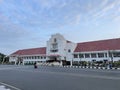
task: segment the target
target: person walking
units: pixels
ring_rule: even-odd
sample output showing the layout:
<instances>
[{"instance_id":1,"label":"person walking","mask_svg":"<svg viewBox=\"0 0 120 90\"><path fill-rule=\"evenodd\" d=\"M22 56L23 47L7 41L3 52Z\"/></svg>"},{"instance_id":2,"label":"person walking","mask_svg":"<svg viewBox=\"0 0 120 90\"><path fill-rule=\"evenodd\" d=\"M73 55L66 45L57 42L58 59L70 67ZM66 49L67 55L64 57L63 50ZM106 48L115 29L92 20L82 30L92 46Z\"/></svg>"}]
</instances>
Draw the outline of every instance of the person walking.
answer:
<instances>
[{"instance_id":1,"label":"person walking","mask_svg":"<svg viewBox=\"0 0 120 90\"><path fill-rule=\"evenodd\" d=\"M34 66L35 70L37 67L37 63L35 61Z\"/></svg>"}]
</instances>

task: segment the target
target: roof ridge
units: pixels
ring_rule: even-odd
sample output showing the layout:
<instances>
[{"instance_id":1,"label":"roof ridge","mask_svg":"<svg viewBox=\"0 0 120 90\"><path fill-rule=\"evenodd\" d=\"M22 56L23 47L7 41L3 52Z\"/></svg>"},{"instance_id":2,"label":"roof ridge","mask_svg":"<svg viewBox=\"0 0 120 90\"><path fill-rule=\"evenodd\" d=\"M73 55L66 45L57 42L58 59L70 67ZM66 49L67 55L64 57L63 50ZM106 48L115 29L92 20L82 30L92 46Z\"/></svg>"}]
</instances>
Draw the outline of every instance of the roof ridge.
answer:
<instances>
[{"instance_id":1,"label":"roof ridge","mask_svg":"<svg viewBox=\"0 0 120 90\"><path fill-rule=\"evenodd\" d=\"M80 52L83 51L81 52L88 51L96 51L109 50L115 50L119 49L120 51L120 45L119 47L120 43L120 38L116 38L112 39L108 39L104 40L92 41L87 42L77 43L77 47L75 48L74 52Z\"/></svg>"},{"instance_id":2,"label":"roof ridge","mask_svg":"<svg viewBox=\"0 0 120 90\"><path fill-rule=\"evenodd\" d=\"M46 48L47 47L27 48L27 49L20 49L20 50L31 50L31 49L40 49L40 48ZM18 51L19 51L19 50Z\"/></svg>"},{"instance_id":3,"label":"roof ridge","mask_svg":"<svg viewBox=\"0 0 120 90\"><path fill-rule=\"evenodd\" d=\"M46 47L41 47L39 48L34 48L26 49L18 50L15 52L10 55L26 55L39 54L46 54Z\"/></svg>"},{"instance_id":4,"label":"roof ridge","mask_svg":"<svg viewBox=\"0 0 120 90\"><path fill-rule=\"evenodd\" d=\"M116 40L120 39L120 38L111 38L113 39L109 39L99 40L91 41L79 42L76 44L88 43L96 42L107 41L112 40Z\"/></svg>"}]
</instances>

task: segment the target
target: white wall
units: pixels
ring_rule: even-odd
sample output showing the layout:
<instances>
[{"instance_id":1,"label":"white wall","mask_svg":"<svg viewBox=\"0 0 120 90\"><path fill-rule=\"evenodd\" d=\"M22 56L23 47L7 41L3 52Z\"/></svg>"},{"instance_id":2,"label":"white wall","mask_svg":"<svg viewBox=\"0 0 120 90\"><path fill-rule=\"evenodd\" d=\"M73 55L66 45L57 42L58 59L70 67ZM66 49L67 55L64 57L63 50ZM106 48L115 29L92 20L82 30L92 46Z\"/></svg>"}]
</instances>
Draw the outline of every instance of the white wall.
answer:
<instances>
[{"instance_id":1,"label":"white wall","mask_svg":"<svg viewBox=\"0 0 120 90\"><path fill-rule=\"evenodd\" d=\"M9 57L9 62L14 62L18 59L17 58L15 55L14 57L12 56Z\"/></svg>"},{"instance_id":2,"label":"white wall","mask_svg":"<svg viewBox=\"0 0 120 90\"><path fill-rule=\"evenodd\" d=\"M76 43L70 42L71 43L66 43L66 58L68 61L72 61L73 59L73 53L77 45ZM67 51L70 50L70 52Z\"/></svg>"},{"instance_id":3,"label":"white wall","mask_svg":"<svg viewBox=\"0 0 120 90\"><path fill-rule=\"evenodd\" d=\"M58 34L54 34L56 35L52 35L51 37L47 42L47 56L54 55L60 55L62 60L64 60L64 57L66 57L66 50L65 52L66 46L66 40L65 39L62 35ZM52 52L50 51L52 47L52 45L54 42L54 41L55 37L57 41L56 42L58 45L58 52Z\"/></svg>"}]
</instances>

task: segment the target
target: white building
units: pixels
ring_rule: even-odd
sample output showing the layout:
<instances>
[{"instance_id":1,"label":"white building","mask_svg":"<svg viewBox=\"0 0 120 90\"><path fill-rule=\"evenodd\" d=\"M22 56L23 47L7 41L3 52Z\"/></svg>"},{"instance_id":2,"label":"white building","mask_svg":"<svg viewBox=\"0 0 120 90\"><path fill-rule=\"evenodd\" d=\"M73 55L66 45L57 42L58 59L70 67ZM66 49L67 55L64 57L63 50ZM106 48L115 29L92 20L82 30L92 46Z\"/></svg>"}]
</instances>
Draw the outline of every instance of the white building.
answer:
<instances>
[{"instance_id":1,"label":"white building","mask_svg":"<svg viewBox=\"0 0 120 90\"><path fill-rule=\"evenodd\" d=\"M12 62L14 62L16 64L25 64L37 62L45 64L49 64L64 65L69 65L73 63L71 62L88 61L99 61L103 60L112 61L116 61L120 60L120 38L114 39L104 40L88 42L76 43L74 43L65 39L62 35L58 34L55 34L51 36L51 37L47 42L47 46L45 47L37 48L27 49L19 50L11 54L10 57L9 61Z\"/></svg>"}]
</instances>

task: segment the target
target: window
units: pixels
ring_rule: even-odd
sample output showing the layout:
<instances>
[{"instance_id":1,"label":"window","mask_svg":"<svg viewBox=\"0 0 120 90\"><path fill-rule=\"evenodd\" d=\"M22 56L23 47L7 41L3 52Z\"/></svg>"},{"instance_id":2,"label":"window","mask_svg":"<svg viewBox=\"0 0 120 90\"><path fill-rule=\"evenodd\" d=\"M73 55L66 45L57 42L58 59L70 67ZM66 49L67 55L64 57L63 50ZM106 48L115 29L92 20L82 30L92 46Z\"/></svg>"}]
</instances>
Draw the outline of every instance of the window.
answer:
<instances>
[{"instance_id":1,"label":"window","mask_svg":"<svg viewBox=\"0 0 120 90\"><path fill-rule=\"evenodd\" d=\"M26 58L29 59L29 57Z\"/></svg>"},{"instance_id":2,"label":"window","mask_svg":"<svg viewBox=\"0 0 120 90\"><path fill-rule=\"evenodd\" d=\"M35 59L37 59L37 56L35 56Z\"/></svg>"},{"instance_id":3,"label":"window","mask_svg":"<svg viewBox=\"0 0 120 90\"><path fill-rule=\"evenodd\" d=\"M74 58L78 58L78 54L74 54Z\"/></svg>"},{"instance_id":4,"label":"window","mask_svg":"<svg viewBox=\"0 0 120 90\"><path fill-rule=\"evenodd\" d=\"M105 57L107 57L107 53L105 53Z\"/></svg>"},{"instance_id":5,"label":"window","mask_svg":"<svg viewBox=\"0 0 120 90\"><path fill-rule=\"evenodd\" d=\"M37 56L37 59L40 59L40 56Z\"/></svg>"},{"instance_id":6,"label":"window","mask_svg":"<svg viewBox=\"0 0 120 90\"><path fill-rule=\"evenodd\" d=\"M114 52L113 55L115 57L120 57L120 52Z\"/></svg>"},{"instance_id":7,"label":"window","mask_svg":"<svg viewBox=\"0 0 120 90\"><path fill-rule=\"evenodd\" d=\"M42 55L41 58L42 59L43 59Z\"/></svg>"},{"instance_id":8,"label":"window","mask_svg":"<svg viewBox=\"0 0 120 90\"><path fill-rule=\"evenodd\" d=\"M91 58L96 58L96 53L92 53L91 56Z\"/></svg>"},{"instance_id":9,"label":"window","mask_svg":"<svg viewBox=\"0 0 120 90\"><path fill-rule=\"evenodd\" d=\"M84 58L84 55L83 54L79 54L79 58Z\"/></svg>"},{"instance_id":10,"label":"window","mask_svg":"<svg viewBox=\"0 0 120 90\"><path fill-rule=\"evenodd\" d=\"M58 44L57 43L53 43L51 48L50 52L58 52Z\"/></svg>"},{"instance_id":11,"label":"window","mask_svg":"<svg viewBox=\"0 0 120 90\"><path fill-rule=\"evenodd\" d=\"M70 48L68 51L69 52L71 52Z\"/></svg>"},{"instance_id":12,"label":"window","mask_svg":"<svg viewBox=\"0 0 120 90\"><path fill-rule=\"evenodd\" d=\"M34 56L32 56L32 59L34 59Z\"/></svg>"},{"instance_id":13,"label":"window","mask_svg":"<svg viewBox=\"0 0 120 90\"><path fill-rule=\"evenodd\" d=\"M56 43L52 44L52 48L55 49L59 48L58 47L58 45L59 44Z\"/></svg>"},{"instance_id":14,"label":"window","mask_svg":"<svg viewBox=\"0 0 120 90\"><path fill-rule=\"evenodd\" d=\"M43 58L46 59L46 57Z\"/></svg>"},{"instance_id":15,"label":"window","mask_svg":"<svg viewBox=\"0 0 120 90\"><path fill-rule=\"evenodd\" d=\"M98 53L98 57L100 58L104 57L104 53Z\"/></svg>"},{"instance_id":16,"label":"window","mask_svg":"<svg viewBox=\"0 0 120 90\"><path fill-rule=\"evenodd\" d=\"M57 42L57 40L58 39L54 38L54 42Z\"/></svg>"},{"instance_id":17,"label":"window","mask_svg":"<svg viewBox=\"0 0 120 90\"><path fill-rule=\"evenodd\" d=\"M49 50L52 52L58 52L58 50Z\"/></svg>"},{"instance_id":18,"label":"window","mask_svg":"<svg viewBox=\"0 0 120 90\"><path fill-rule=\"evenodd\" d=\"M66 60L66 57L64 57L64 60Z\"/></svg>"},{"instance_id":19,"label":"window","mask_svg":"<svg viewBox=\"0 0 120 90\"><path fill-rule=\"evenodd\" d=\"M90 58L90 54L85 54L85 58Z\"/></svg>"},{"instance_id":20,"label":"window","mask_svg":"<svg viewBox=\"0 0 120 90\"><path fill-rule=\"evenodd\" d=\"M28 58L31 59L31 56Z\"/></svg>"}]
</instances>

